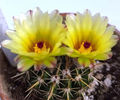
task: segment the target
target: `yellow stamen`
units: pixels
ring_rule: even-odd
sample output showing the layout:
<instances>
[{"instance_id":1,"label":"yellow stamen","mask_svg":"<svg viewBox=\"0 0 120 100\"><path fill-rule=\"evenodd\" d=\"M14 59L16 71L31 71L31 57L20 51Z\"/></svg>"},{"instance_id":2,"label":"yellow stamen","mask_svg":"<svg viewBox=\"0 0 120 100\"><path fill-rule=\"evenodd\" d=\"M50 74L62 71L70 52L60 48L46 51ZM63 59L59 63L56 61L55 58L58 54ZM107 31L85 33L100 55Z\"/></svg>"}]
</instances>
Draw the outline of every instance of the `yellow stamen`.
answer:
<instances>
[{"instance_id":1,"label":"yellow stamen","mask_svg":"<svg viewBox=\"0 0 120 100\"><path fill-rule=\"evenodd\" d=\"M90 53L92 50L92 45L91 47L90 43L86 42L82 42L81 47L80 45L79 52L82 53Z\"/></svg>"},{"instance_id":2,"label":"yellow stamen","mask_svg":"<svg viewBox=\"0 0 120 100\"><path fill-rule=\"evenodd\" d=\"M41 51L46 51L47 49L46 45L45 44L44 42L43 45L41 48L37 45L39 44L37 42L34 47L34 52L37 53L41 53Z\"/></svg>"}]
</instances>

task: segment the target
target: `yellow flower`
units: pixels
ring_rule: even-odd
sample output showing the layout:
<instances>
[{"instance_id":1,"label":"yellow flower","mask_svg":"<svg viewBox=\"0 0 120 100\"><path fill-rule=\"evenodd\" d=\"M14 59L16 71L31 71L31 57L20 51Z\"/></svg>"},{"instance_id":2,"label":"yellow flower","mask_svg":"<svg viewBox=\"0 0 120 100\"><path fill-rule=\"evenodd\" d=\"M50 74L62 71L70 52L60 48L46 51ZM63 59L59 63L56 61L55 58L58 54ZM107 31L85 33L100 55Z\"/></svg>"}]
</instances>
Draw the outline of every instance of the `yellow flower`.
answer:
<instances>
[{"instance_id":1,"label":"yellow flower","mask_svg":"<svg viewBox=\"0 0 120 100\"><path fill-rule=\"evenodd\" d=\"M100 14L98 14L94 15L93 17L87 9L84 14L77 13L76 15L68 15L66 18L66 23L68 31L66 37L66 41L65 39L64 44L66 44L72 52L69 52L68 54L69 56L78 58L78 62L82 65L84 66L88 66L96 60L105 60L109 58L110 58L111 52L111 48L116 44L117 40L117 36L112 34L114 33L114 26L107 26L108 22L108 19L105 17L101 17Z\"/></svg>"},{"instance_id":2,"label":"yellow flower","mask_svg":"<svg viewBox=\"0 0 120 100\"><path fill-rule=\"evenodd\" d=\"M7 34L11 40L6 40L2 42L3 46L11 50L11 52L18 54L17 58L16 56L16 61L18 61L18 62L17 66L20 71L25 71L29 69L30 67L34 65L35 68L38 69L42 66L44 65L50 68L55 67L56 63L56 61L55 56L59 56L64 54L64 50L63 47L60 47L63 39L64 39L64 33L66 30L65 31L64 26L62 23L62 18L59 14L58 11L55 11L50 14L46 13L44 13L38 8L36 8L35 11L29 11L24 15L23 15L18 18L13 18L14 20L15 31L7 31Z\"/></svg>"}]
</instances>

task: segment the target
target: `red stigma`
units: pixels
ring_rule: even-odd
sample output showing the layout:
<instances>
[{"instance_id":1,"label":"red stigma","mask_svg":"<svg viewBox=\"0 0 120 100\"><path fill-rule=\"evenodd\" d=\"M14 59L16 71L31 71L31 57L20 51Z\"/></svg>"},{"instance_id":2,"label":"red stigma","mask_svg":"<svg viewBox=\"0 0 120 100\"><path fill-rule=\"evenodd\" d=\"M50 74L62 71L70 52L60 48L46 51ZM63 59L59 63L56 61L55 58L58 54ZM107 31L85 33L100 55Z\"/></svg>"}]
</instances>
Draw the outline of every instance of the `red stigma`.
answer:
<instances>
[{"instance_id":1,"label":"red stigma","mask_svg":"<svg viewBox=\"0 0 120 100\"><path fill-rule=\"evenodd\" d=\"M44 43L42 42L38 42L37 44L38 48L42 48Z\"/></svg>"},{"instance_id":2,"label":"red stigma","mask_svg":"<svg viewBox=\"0 0 120 100\"><path fill-rule=\"evenodd\" d=\"M85 42L84 45L85 48L89 48L91 44L89 42Z\"/></svg>"}]
</instances>

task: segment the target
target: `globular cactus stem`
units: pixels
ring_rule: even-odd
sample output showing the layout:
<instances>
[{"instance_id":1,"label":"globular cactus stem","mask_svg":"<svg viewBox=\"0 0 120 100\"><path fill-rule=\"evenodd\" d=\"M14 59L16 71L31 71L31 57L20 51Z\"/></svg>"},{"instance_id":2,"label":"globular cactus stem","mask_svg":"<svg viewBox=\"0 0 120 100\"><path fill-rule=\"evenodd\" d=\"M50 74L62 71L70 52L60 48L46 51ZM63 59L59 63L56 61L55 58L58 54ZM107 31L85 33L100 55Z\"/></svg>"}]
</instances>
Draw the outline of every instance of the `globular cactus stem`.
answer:
<instances>
[{"instance_id":1,"label":"globular cactus stem","mask_svg":"<svg viewBox=\"0 0 120 100\"><path fill-rule=\"evenodd\" d=\"M23 75L25 75L29 73L30 78L26 79L26 81L29 81L30 85L28 86L30 86L26 91L29 95L33 93L30 91L37 89L35 90L39 91L39 94L35 94L39 97L37 98L43 98L40 100L73 100L71 99L77 100L77 98L82 97L84 90L88 88L91 88L90 84L93 80L95 78L91 76L90 73L92 73L92 69L91 69L88 67L80 67L80 65L77 66L74 61L73 58L70 58L66 56L62 56L64 57L59 57L57 58L58 60L56 67L57 68L52 69L44 68L39 71L35 71L32 69L27 72L25 72L22 74L20 74L24 77ZM26 99L28 96L27 94L27 96Z\"/></svg>"}]
</instances>

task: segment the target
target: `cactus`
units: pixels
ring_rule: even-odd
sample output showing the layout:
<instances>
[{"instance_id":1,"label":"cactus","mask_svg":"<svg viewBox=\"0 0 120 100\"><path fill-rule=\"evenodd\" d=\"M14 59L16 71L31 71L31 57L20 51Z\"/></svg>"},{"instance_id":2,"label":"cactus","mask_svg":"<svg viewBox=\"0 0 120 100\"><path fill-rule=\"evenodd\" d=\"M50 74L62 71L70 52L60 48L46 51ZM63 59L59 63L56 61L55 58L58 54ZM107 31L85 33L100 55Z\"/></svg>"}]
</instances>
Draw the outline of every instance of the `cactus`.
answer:
<instances>
[{"instance_id":1,"label":"cactus","mask_svg":"<svg viewBox=\"0 0 120 100\"><path fill-rule=\"evenodd\" d=\"M91 75L93 71L92 72L92 67L91 69L88 67L83 67L78 64L76 64L76 59L71 58L67 56L60 56L62 57L57 57L57 64L55 68L50 69L44 66L40 71L36 71L31 68L29 71L24 72L20 73L16 76L15 76L12 78L20 79L22 76L21 81L25 80L28 85L28 87L26 90L26 95L25 99L29 98L30 94L34 92L32 91L37 91L36 97L37 96L43 100L76 100L79 98L83 98L83 93L84 93L86 89L91 88L90 84L94 79Z\"/></svg>"},{"instance_id":2,"label":"cactus","mask_svg":"<svg viewBox=\"0 0 120 100\"><path fill-rule=\"evenodd\" d=\"M77 100L84 99L85 93L87 89L94 87L94 81L97 80L93 75L94 69L97 65L96 60L105 60L111 58L111 48L116 44L118 39L116 35L113 35L114 31L114 26L107 26L107 18L101 17L99 13L94 16L93 17L87 9L84 14L77 13L72 15L69 14L64 16L60 14L56 11L50 14L46 13L42 13L38 7L34 12L30 10L26 16L25 14L25 19L18 19L14 18L15 27L16 31L8 31L7 34L12 40L6 40L2 42L2 45L18 55L15 60L18 64L17 65L18 70L23 72L11 78L16 78L16 81L19 80L27 82L26 96L25 99L30 97L33 92L39 99L44 100ZM17 44L17 47L13 46Z\"/></svg>"}]
</instances>

